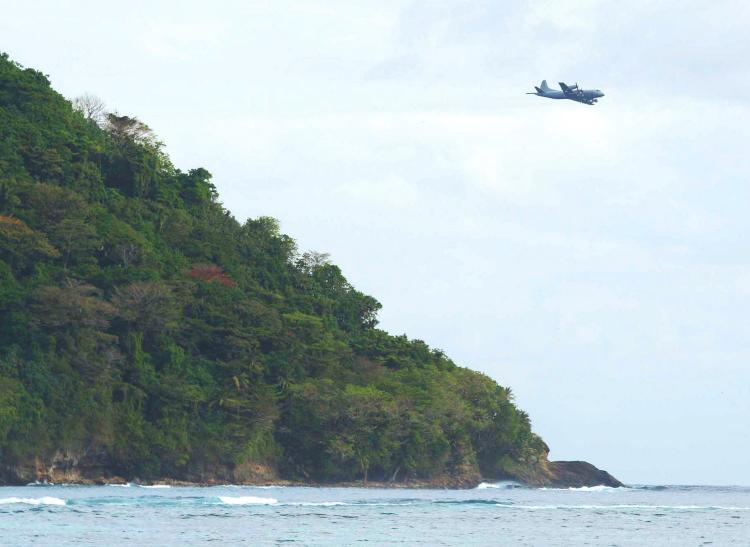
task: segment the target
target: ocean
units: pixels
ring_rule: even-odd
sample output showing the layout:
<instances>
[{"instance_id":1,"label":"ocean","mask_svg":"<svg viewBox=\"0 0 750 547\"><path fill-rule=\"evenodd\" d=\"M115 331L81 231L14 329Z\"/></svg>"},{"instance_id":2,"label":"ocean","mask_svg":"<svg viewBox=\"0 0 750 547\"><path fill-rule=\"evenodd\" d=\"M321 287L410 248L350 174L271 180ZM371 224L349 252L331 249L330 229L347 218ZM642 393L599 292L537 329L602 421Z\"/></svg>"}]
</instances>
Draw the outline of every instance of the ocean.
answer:
<instances>
[{"instance_id":1,"label":"ocean","mask_svg":"<svg viewBox=\"0 0 750 547\"><path fill-rule=\"evenodd\" d=\"M0 545L129 545L153 546L209 544L224 545L511 545L620 545L750 545L750 487L668 486L634 486L626 488L533 489L505 483L483 484L472 490L228 486L216 487L97 486L50 485L0 488Z\"/></svg>"}]
</instances>

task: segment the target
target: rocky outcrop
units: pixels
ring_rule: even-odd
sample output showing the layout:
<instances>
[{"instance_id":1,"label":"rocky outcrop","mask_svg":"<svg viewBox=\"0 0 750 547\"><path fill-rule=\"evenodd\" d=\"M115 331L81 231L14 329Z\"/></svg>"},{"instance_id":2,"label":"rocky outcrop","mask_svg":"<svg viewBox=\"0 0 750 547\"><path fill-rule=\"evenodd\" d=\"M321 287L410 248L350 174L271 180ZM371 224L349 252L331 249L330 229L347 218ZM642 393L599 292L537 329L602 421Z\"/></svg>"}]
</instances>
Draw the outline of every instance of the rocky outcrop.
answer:
<instances>
[{"instance_id":1,"label":"rocky outcrop","mask_svg":"<svg viewBox=\"0 0 750 547\"><path fill-rule=\"evenodd\" d=\"M15 463L0 462L0 485L23 485L32 483L77 484L116 484L130 481L134 482L176 484L265 484L279 481L276 470L264 464L249 462L232 465L218 465L210 469L198 468L188 470L180 477L144 477L126 476L113 467L111 459L106 450L90 448L82 450L59 450L47 458L38 457Z\"/></svg>"},{"instance_id":2,"label":"rocky outcrop","mask_svg":"<svg viewBox=\"0 0 750 547\"><path fill-rule=\"evenodd\" d=\"M575 488L597 486L619 487L623 485L620 481L607 472L585 461L549 461L543 460L532 466L513 468L500 479L512 480L528 486L564 488Z\"/></svg>"},{"instance_id":3,"label":"rocky outcrop","mask_svg":"<svg viewBox=\"0 0 750 547\"><path fill-rule=\"evenodd\" d=\"M573 488L596 486L602 485L612 487L620 487L624 485L621 482L606 471L602 470L587 462L583 461L555 461L547 463L551 476L551 486Z\"/></svg>"},{"instance_id":4,"label":"rocky outcrop","mask_svg":"<svg viewBox=\"0 0 750 547\"><path fill-rule=\"evenodd\" d=\"M275 484L317 486L314 482L289 481L279 477L275 469L263 464L251 462L190 470L178 477L162 477L154 478L124 477L109 465L110 460L105 450L89 448L81 451L59 450L47 459L35 458L20 464L0 465L0 484L25 484L37 482L51 483L88 484L123 483L127 481L150 483L207 485L230 484L266 485ZM623 486L621 482L607 472L583 461L548 461L546 444L541 451L520 461L512 463L501 476L489 478L485 480L510 480L533 487L577 488L602 485L613 487ZM364 486L398 488L473 488L481 482L482 478L477 467L468 463L454 468L453 473L425 479L392 480L387 482L372 481L366 484L362 482L326 483L325 486Z\"/></svg>"},{"instance_id":5,"label":"rocky outcrop","mask_svg":"<svg viewBox=\"0 0 750 547\"><path fill-rule=\"evenodd\" d=\"M78 452L59 450L48 458L43 459L39 457L20 463L9 465L3 465L0 469L0 479L5 484L26 484L34 482L71 483L89 484L106 481L114 475L106 467L106 452L91 449ZM114 482L118 482L114 476Z\"/></svg>"},{"instance_id":6,"label":"rocky outcrop","mask_svg":"<svg viewBox=\"0 0 750 547\"><path fill-rule=\"evenodd\" d=\"M617 479L607 472L585 461L548 461L549 448L543 442L538 451L534 454L527 455L509 466L504 474L497 478L515 481L528 486L565 488L574 488L598 486L620 487L624 485Z\"/></svg>"}]
</instances>

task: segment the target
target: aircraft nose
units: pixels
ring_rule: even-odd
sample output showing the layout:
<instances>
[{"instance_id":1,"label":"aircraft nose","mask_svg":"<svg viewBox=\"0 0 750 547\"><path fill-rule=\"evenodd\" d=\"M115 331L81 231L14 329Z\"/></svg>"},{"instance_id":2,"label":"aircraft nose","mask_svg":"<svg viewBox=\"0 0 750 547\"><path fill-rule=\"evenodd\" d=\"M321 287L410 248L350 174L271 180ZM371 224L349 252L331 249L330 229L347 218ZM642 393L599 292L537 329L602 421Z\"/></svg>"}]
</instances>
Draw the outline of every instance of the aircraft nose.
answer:
<instances>
[{"instance_id":1,"label":"aircraft nose","mask_svg":"<svg viewBox=\"0 0 750 547\"><path fill-rule=\"evenodd\" d=\"M600 97L602 97L606 95L602 92L599 92L598 95Z\"/></svg>"}]
</instances>

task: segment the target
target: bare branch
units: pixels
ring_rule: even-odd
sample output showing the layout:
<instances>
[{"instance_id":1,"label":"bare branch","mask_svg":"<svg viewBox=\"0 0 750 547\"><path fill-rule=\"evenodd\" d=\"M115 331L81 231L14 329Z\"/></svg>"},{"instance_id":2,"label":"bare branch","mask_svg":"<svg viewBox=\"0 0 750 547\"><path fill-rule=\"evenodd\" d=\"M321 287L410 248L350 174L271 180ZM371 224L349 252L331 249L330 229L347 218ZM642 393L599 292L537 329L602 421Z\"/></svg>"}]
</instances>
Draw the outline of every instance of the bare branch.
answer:
<instances>
[{"instance_id":1,"label":"bare branch","mask_svg":"<svg viewBox=\"0 0 750 547\"><path fill-rule=\"evenodd\" d=\"M101 126L106 118L106 107L104 102L98 97L87 93L77 97L73 101L73 108L83 114L86 118L94 121Z\"/></svg>"}]
</instances>

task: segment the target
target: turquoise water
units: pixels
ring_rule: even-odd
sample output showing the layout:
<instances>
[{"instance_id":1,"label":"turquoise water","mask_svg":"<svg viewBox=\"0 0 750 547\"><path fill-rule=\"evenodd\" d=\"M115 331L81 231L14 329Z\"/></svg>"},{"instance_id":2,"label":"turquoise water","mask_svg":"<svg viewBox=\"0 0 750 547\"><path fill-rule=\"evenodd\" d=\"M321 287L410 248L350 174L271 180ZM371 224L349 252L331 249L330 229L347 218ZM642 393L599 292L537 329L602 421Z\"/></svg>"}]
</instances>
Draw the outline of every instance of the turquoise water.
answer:
<instances>
[{"instance_id":1,"label":"turquoise water","mask_svg":"<svg viewBox=\"0 0 750 547\"><path fill-rule=\"evenodd\" d=\"M4 545L187 545L213 542L218 545L270 545L293 543L304 545L402 545L750 545L750 488L681 486L613 489L602 487L568 490L522 488L507 484L484 484L473 490L440 490L268 487L228 487L54 486L0 487L0 542Z\"/></svg>"}]
</instances>

